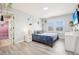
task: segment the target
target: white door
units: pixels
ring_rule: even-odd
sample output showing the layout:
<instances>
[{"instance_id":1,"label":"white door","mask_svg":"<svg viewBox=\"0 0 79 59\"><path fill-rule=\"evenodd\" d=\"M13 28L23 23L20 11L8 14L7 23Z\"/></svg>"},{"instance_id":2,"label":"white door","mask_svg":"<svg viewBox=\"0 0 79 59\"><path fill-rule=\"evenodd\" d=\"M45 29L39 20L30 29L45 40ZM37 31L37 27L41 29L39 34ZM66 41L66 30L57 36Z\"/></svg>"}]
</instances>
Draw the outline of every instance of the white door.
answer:
<instances>
[{"instance_id":1,"label":"white door","mask_svg":"<svg viewBox=\"0 0 79 59\"><path fill-rule=\"evenodd\" d=\"M9 21L9 39L13 41L11 42L14 43L14 21L12 16Z\"/></svg>"}]
</instances>

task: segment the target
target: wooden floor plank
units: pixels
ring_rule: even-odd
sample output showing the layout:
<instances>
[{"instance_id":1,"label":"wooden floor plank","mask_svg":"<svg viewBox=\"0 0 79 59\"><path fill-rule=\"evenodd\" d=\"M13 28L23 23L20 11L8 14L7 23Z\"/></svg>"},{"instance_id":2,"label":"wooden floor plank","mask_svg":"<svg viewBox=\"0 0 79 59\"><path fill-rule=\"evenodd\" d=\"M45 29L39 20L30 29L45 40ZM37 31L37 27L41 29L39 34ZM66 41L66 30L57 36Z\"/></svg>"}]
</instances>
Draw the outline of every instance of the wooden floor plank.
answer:
<instances>
[{"instance_id":1,"label":"wooden floor plank","mask_svg":"<svg viewBox=\"0 0 79 59\"><path fill-rule=\"evenodd\" d=\"M23 42L16 44L3 47L0 48L0 55L68 55L69 53L65 51L64 40L59 40L54 44L53 48L50 47L46 45L40 43L34 42L26 43L28 42Z\"/></svg>"}]
</instances>

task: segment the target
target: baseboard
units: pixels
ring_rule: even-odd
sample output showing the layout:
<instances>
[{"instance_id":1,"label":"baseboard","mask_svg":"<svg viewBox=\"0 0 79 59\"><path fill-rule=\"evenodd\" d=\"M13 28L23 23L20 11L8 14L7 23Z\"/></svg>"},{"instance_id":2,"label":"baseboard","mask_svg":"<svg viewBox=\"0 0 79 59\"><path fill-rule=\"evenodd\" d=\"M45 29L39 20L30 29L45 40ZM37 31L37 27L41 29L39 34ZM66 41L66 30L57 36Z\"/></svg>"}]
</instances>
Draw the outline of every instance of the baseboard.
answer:
<instances>
[{"instance_id":1,"label":"baseboard","mask_svg":"<svg viewBox=\"0 0 79 59\"><path fill-rule=\"evenodd\" d=\"M24 40L20 40L22 41L15 41L14 44L21 43L19 42L24 42Z\"/></svg>"}]
</instances>

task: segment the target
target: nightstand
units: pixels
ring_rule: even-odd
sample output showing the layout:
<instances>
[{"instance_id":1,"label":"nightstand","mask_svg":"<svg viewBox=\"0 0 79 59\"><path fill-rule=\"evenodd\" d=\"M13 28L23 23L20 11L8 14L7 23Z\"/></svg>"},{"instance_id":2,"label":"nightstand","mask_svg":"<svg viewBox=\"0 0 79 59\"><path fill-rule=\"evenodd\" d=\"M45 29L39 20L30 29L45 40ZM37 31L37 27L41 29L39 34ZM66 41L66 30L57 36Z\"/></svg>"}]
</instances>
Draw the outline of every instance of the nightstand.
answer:
<instances>
[{"instance_id":1,"label":"nightstand","mask_svg":"<svg viewBox=\"0 0 79 59\"><path fill-rule=\"evenodd\" d=\"M33 41L32 40L32 35L31 31L28 31L28 33L24 35L24 41L29 42Z\"/></svg>"}]
</instances>

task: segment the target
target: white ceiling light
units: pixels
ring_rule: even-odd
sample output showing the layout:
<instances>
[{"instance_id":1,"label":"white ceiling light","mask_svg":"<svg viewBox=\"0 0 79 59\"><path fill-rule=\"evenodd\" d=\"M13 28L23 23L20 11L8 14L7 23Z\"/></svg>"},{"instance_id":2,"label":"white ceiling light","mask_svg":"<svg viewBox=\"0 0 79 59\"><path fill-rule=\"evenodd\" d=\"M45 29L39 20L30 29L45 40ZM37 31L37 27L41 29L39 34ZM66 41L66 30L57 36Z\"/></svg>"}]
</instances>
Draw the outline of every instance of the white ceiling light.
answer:
<instances>
[{"instance_id":1,"label":"white ceiling light","mask_svg":"<svg viewBox=\"0 0 79 59\"><path fill-rule=\"evenodd\" d=\"M46 11L48 10L48 7L44 7L43 10Z\"/></svg>"}]
</instances>

